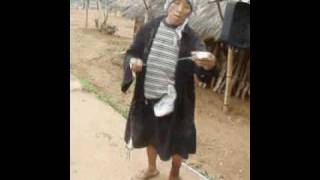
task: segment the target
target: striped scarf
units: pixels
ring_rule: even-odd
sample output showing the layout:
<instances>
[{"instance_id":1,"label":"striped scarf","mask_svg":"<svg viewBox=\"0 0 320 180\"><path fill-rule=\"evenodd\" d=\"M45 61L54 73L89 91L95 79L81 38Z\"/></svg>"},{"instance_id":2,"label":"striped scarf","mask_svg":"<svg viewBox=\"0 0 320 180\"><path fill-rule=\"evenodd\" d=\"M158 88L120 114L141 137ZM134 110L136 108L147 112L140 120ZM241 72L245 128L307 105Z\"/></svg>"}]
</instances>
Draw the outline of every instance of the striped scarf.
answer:
<instances>
[{"instance_id":1,"label":"striped scarf","mask_svg":"<svg viewBox=\"0 0 320 180\"><path fill-rule=\"evenodd\" d=\"M174 28L170 27L163 22L162 21L156 34L148 57L146 73L144 87L144 94L147 99L159 99L168 92L168 86L169 84L173 85L175 77L175 71L178 57L179 47L177 43L179 38L177 33Z\"/></svg>"}]
</instances>

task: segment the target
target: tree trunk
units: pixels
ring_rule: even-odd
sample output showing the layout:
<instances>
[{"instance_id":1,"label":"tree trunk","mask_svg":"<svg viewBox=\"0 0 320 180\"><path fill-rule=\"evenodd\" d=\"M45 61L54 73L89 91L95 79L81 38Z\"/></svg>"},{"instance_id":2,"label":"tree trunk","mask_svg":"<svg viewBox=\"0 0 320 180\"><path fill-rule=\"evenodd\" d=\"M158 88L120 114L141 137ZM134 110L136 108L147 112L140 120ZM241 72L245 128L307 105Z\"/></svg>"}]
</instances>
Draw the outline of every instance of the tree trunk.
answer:
<instances>
[{"instance_id":1,"label":"tree trunk","mask_svg":"<svg viewBox=\"0 0 320 180\"><path fill-rule=\"evenodd\" d=\"M145 8L144 19L144 24L145 24L150 20L151 16L151 4L150 0L143 0Z\"/></svg>"},{"instance_id":2,"label":"tree trunk","mask_svg":"<svg viewBox=\"0 0 320 180\"><path fill-rule=\"evenodd\" d=\"M108 34L108 29L107 22L109 14L108 7L107 7L108 5L106 1L102 1L106 4L104 4L105 9L103 9L101 3L100 4L101 9L100 7L99 18L99 31L103 32L107 32Z\"/></svg>"},{"instance_id":3,"label":"tree trunk","mask_svg":"<svg viewBox=\"0 0 320 180\"><path fill-rule=\"evenodd\" d=\"M220 3L218 0L216 2L218 9L219 15L221 19L222 23L223 21L223 17L221 8Z\"/></svg>"},{"instance_id":4,"label":"tree trunk","mask_svg":"<svg viewBox=\"0 0 320 180\"><path fill-rule=\"evenodd\" d=\"M104 12L104 16L105 14L104 18L104 22L106 25L108 20L109 14L108 6L107 1L105 5L106 8Z\"/></svg>"},{"instance_id":5,"label":"tree trunk","mask_svg":"<svg viewBox=\"0 0 320 180\"><path fill-rule=\"evenodd\" d=\"M100 0L96 0L98 13L98 16L95 20L95 24L97 29L100 30L101 22L102 22L101 17L102 17L102 13L101 9L102 9L101 5Z\"/></svg>"},{"instance_id":6,"label":"tree trunk","mask_svg":"<svg viewBox=\"0 0 320 180\"><path fill-rule=\"evenodd\" d=\"M106 26L107 24L108 17L109 15L109 11L106 9L104 12L104 18L103 25Z\"/></svg>"},{"instance_id":7,"label":"tree trunk","mask_svg":"<svg viewBox=\"0 0 320 180\"><path fill-rule=\"evenodd\" d=\"M98 10L99 12L100 6L100 0L96 0L97 11Z\"/></svg>"},{"instance_id":8,"label":"tree trunk","mask_svg":"<svg viewBox=\"0 0 320 180\"><path fill-rule=\"evenodd\" d=\"M86 17L85 28L89 27L88 26L88 11L89 7L90 3L89 5L90 1L91 0L87 0L86 7Z\"/></svg>"},{"instance_id":9,"label":"tree trunk","mask_svg":"<svg viewBox=\"0 0 320 180\"><path fill-rule=\"evenodd\" d=\"M82 6L83 11L86 7L86 0L82 0L82 2L81 0Z\"/></svg>"}]
</instances>

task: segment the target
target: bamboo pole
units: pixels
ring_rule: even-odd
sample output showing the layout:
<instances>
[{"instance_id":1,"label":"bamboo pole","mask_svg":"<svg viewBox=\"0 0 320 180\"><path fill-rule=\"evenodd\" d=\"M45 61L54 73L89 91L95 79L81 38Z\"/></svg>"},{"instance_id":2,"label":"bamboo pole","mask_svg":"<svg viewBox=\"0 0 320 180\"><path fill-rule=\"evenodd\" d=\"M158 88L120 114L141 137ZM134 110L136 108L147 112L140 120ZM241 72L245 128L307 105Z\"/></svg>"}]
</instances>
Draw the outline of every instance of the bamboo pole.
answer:
<instances>
[{"instance_id":1,"label":"bamboo pole","mask_svg":"<svg viewBox=\"0 0 320 180\"><path fill-rule=\"evenodd\" d=\"M232 90L231 83L232 78L233 64L234 54L233 49L234 51L233 47L229 46L228 49L227 66L226 82L226 86L224 100L224 105L223 110L224 112L228 112L230 110L229 99Z\"/></svg>"}]
</instances>

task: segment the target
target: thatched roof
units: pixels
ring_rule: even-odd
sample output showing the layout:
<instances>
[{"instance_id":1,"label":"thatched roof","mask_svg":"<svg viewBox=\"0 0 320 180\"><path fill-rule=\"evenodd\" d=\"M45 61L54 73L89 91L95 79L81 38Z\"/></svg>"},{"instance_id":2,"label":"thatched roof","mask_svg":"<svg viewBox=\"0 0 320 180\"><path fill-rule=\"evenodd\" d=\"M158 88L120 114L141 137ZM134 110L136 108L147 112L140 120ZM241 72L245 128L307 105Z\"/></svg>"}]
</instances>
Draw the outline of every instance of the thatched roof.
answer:
<instances>
[{"instance_id":1,"label":"thatched roof","mask_svg":"<svg viewBox=\"0 0 320 180\"><path fill-rule=\"evenodd\" d=\"M145 5L143 1L144 0L126 0L126 1L123 6L122 11L122 15L127 18L131 19L144 17L145 11L146 13ZM165 3L165 0L145 0L151 4L150 10L149 10L152 15L153 16L157 16L161 15L165 13L163 8Z\"/></svg>"},{"instance_id":2,"label":"thatched roof","mask_svg":"<svg viewBox=\"0 0 320 180\"><path fill-rule=\"evenodd\" d=\"M210 0L198 0L198 6L196 10L196 15L190 17L189 25L200 35L207 38L211 37L215 38L218 37L222 25L222 21L220 17L218 8L216 2L209 3ZM124 0L122 6L122 15L127 18L132 19L139 17L143 17L145 12L145 6L142 0ZM151 11L152 15L151 16L155 17L161 15L165 13L163 8L164 6L165 0L145 0L151 3ZM232 1L240 1L238 0L224 0L219 3L223 15L227 2ZM250 3L250 0L244 0L242 1Z\"/></svg>"}]
</instances>

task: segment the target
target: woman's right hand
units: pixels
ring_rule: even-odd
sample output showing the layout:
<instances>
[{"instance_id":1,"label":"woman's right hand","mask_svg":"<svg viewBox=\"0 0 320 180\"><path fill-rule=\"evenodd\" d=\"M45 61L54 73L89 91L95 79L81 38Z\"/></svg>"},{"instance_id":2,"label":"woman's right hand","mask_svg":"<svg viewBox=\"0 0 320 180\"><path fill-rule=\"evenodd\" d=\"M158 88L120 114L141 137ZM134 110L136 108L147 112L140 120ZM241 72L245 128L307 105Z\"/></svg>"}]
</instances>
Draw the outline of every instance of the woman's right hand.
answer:
<instances>
[{"instance_id":1,"label":"woman's right hand","mask_svg":"<svg viewBox=\"0 0 320 180\"><path fill-rule=\"evenodd\" d=\"M141 59L132 57L130 60L130 66L131 70L135 73L140 72L142 71L143 63L143 61Z\"/></svg>"}]
</instances>

